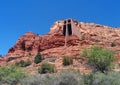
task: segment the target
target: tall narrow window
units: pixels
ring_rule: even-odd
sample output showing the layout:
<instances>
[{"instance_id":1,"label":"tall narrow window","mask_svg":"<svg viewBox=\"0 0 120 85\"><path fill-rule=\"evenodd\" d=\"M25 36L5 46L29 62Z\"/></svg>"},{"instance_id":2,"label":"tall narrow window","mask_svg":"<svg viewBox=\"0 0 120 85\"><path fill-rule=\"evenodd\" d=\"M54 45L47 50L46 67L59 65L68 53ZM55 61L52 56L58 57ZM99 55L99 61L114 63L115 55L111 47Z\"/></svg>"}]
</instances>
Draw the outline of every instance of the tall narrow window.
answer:
<instances>
[{"instance_id":1,"label":"tall narrow window","mask_svg":"<svg viewBox=\"0 0 120 85\"><path fill-rule=\"evenodd\" d=\"M69 36L72 35L72 29L71 24L68 24L68 34Z\"/></svg>"},{"instance_id":2,"label":"tall narrow window","mask_svg":"<svg viewBox=\"0 0 120 85\"><path fill-rule=\"evenodd\" d=\"M63 35L66 36L66 25L64 25L63 28Z\"/></svg>"}]
</instances>

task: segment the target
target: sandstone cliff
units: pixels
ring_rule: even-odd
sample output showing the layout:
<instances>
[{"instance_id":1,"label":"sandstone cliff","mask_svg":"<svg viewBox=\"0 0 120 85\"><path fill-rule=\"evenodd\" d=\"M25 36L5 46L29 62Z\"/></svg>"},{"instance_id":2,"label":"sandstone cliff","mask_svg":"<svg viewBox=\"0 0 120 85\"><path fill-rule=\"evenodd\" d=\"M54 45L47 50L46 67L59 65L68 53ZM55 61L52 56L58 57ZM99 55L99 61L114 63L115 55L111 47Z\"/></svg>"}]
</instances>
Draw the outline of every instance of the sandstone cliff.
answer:
<instances>
[{"instance_id":1,"label":"sandstone cliff","mask_svg":"<svg viewBox=\"0 0 120 85\"><path fill-rule=\"evenodd\" d=\"M69 42L68 40L66 48L65 45L65 37L63 34L63 30L64 20L58 20L60 21L56 21L52 26L51 25L50 32L45 35L41 36L38 35L31 32L28 32L26 33L18 39L15 45L11 48L10 48L8 52L4 58L0 58L0 65L5 65L11 63L5 61L10 57L14 57L16 59L10 62L12 63L21 60L29 60L33 61L34 58L37 53L37 52L41 52L42 55L46 58L58 58L58 59L66 55L67 56L69 56L75 58L78 56L82 48L87 47L89 47L93 45L99 45L111 50L115 51L117 53L116 55L120 60L120 28L113 28L106 26L101 25L92 23L89 23L79 22L75 20L72 20L76 27L77 27L78 31L80 34L79 36L73 35L72 34L69 38ZM58 66L60 63L60 60L58 60L56 62ZM113 48L111 45L113 42L115 45ZM59 66L57 67L61 68Z\"/></svg>"}]
</instances>

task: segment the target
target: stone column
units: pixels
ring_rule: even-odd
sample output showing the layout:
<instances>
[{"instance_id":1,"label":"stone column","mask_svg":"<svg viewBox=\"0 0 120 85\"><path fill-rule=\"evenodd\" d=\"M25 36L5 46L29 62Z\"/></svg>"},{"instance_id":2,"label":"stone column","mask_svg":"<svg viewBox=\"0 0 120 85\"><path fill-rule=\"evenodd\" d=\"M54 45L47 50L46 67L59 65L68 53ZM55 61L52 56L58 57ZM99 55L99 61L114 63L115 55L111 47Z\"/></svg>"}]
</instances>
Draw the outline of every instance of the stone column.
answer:
<instances>
[{"instance_id":1,"label":"stone column","mask_svg":"<svg viewBox=\"0 0 120 85\"><path fill-rule=\"evenodd\" d=\"M68 34L68 23L66 19L66 30L65 41L65 46L67 46L68 39L69 35Z\"/></svg>"}]
</instances>

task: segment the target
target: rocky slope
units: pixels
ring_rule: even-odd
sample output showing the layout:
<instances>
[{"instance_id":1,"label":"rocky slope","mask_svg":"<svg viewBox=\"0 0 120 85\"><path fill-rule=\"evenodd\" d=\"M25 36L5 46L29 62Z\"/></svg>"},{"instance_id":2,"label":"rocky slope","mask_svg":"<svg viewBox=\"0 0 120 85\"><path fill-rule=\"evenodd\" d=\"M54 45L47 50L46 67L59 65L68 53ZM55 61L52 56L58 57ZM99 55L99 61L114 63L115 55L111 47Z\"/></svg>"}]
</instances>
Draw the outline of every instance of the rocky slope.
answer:
<instances>
[{"instance_id":1,"label":"rocky slope","mask_svg":"<svg viewBox=\"0 0 120 85\"><path fill-rule=\"evenodd\" d=\"M58 68L58 70L62 66L61 62L61 58L64 56L69 56L74 58L74 59L79 56L80 51L85 47L89 47L93 45L99 45L111 50L115 51L117 53L116 55L118 58L119 60L120 56L120 28L112 28L110 27L97 24L91 23L77 22L79 21L73 20L73 21L78 28L81 35L79 36L81 37L80 40L77 36L73 35L69 37L69 40L66 47L64 46L65 44L65 36L63 36L62 28L64 20L60 20L58 21L57 21L51 26L50 31L48 34L41 36L35 34L31 32L28 32L26 33L18 39L15 45L11 48L9 50L7 54L4 58L0 58L0 65L6 65L10 63L14 63L19 61L22 60L29 60L33 61L34 58L37 53L40 52L46 58L44 59L52 58L56 58L56 61L54 62ZM78 61L73 62L75 63L74 66L79 66L76 68L83 68L85 64L82 62L85 62L85 60L81 58L80 60L82 65L79 65ZM6 62L8 58L9 58L11 57L15 58L15 59L9 62ZM111 46L114 42L115 46Z\"/></svg>"}]
</instances>

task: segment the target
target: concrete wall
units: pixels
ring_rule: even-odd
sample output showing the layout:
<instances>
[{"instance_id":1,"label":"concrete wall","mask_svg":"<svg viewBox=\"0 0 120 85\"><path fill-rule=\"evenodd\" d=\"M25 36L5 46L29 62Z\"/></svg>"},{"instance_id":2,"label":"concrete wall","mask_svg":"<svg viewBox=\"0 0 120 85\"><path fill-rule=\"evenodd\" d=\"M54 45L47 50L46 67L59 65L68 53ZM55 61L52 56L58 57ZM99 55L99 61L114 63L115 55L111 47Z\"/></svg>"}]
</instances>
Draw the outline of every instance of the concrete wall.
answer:
<instances>
[{"instance_id":1,"label":"concrete wall","mask_svg":"<svg viewBox=\"0 0 120 85\"><path fill-rule=\"evenodd\" d=\"M69 19L64 21L65 22L63 26L63 29L66 28L66 32L62 32L66 34L64 34L65 38L65 45L66 47L68 40L69 42L69 38L71 35L70 36L68 32L70 31L67 31L71 28L68 28L68 24L71 24L72 35L76 35L79 39L81 39L81 35L80 30L79 32L80 27L78 27L72 19ZM64 27L65 26L67 27Z\"/></svg>"},{"instance_id":2,"label":"concrete wall","mask_svg":"<svg viewBox=\"0 0 120 85\"><path fill-rule=\"evenodd\" d=\"M66 36L69 37L68 33L68 29L67 24L71 24L72 34L72 35L76 35L79 39L81 38L80 35L81 35L80 30L79 32L80 27L78 27L72 19L64 20L66 21L65 25L66 23L66 29L67 33L66 31ZM71 22L68 22L68 20L71 20Z\"/></svg>"},{"instance_id":3,"label":"concrete wall","mask_svg":"<svg viewBox=\"0 0 120 85\"><path fill-rule=\"evenodd\" d=\"M80 40L81 36L80 37L81 34L79 30L80 28L76 25L75 24L72 19L71 21L72 31L72 35L76 35Z\"/></svg>"}]
</instances>

